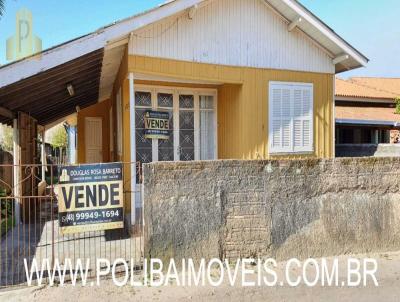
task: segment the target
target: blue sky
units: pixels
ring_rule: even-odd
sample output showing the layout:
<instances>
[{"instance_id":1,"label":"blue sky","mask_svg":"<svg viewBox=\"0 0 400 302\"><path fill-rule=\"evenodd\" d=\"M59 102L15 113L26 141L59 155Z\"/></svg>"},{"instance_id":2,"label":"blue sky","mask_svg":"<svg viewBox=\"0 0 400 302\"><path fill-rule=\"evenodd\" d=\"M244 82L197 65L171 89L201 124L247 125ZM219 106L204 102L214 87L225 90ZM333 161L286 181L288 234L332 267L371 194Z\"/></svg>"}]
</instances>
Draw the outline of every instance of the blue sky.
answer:
<instances>
[{"instance_id":1,"label":"blue sky","mask_svg":"<svg viewBox=\"0 0 400 302\"><path fill-rule=\"evenodd\" d=\"M371 76L400 77L400 26L398 21L400 9L400 0L301 0L302 3L344 38L363 53L371 60L368 67L341 74L342 77L355 76ZM110 1L88 0L72 0L68 1L52 0L5 0L6 4L6 13L0 20L0 64L6 64L6 39L15 33L15 14L18 9L25 7L32 11L34 25L34 33L42 39L44 49L93 31L105 25L155 6L164 0L118 0Z\"/></svg>"}]
</instances>

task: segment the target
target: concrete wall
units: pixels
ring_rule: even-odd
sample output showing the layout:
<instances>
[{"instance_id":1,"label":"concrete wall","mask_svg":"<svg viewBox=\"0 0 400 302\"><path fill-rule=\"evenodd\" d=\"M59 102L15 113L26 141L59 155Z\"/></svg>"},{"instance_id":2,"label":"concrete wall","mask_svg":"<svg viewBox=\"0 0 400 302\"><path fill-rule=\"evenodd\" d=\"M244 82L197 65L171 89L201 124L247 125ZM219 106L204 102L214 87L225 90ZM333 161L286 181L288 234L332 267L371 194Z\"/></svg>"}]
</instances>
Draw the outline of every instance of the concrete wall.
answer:
<instances>
[{"instance_id":1,"label":"concrete wall","mask_svg":"<svg viewBox=\"0 0 400 302\"><path fill-rule=\"evenodd\" d=\"M400 144L340 144L336 146L336 157L361 157L365 156L386 157L400 157Z\"/></svg>"},{"instance_id":2,"label":"concrete wall","mask_svg":"<svg viewBox=\"0 0 400 302\"><path fill-rule=\"evenodd\" d=\"M396 249L400 248L400 159L395 158L347 159L287 161L229 161L182 163L156 163L144 165L144 176L145 251L147 257L171 258L204 258L218 257L225 258L271 256L281 259L292 257L324 256L353 252L363 252Z\"/></svg>"}]
</instances>

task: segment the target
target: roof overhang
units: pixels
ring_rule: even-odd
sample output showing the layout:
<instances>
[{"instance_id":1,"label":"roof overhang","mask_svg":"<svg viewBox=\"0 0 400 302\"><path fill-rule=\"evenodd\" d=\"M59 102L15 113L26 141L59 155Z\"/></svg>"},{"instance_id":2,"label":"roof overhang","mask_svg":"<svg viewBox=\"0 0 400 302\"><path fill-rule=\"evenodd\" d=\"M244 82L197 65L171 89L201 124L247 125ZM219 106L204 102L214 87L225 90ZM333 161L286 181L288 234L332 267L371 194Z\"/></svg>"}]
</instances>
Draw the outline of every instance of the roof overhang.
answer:
<instances>
[{"instance_id":1,"label":"roof overhang","mask_svg":"<svg viewBox=\"0 0 400 302\"><path fill-rule=\"evenodd\" d=\"M76 106L85 107L110 96L113 82L119 67L123 52L128 42L130 33L138 29L197 5L205 0L177 0L160 5L153 9L107 26L92 33L51 48L38 54L0 67L0 123L9 123L16 111L23 111L29 113L43 125L55 121L61 117L71 114ZM66 93L65 86L70 82L76 83L78 90L86 73L71 73L76 77L72 78L66 72L78 63L83 70L91 63L96 65L96 72L91 73L95 82L83 89L91 89L91 95L77 93L75 97L67 100L63 99ZM40 81L40 92L36 93L35 85ZM91 61L93 53L96 57L96 64ZM52 81L57 81L61 86L54 86ZM62 103L59 107L53 102ZM54 99L57 95L61 99Z\"/></svg>"},{"instance_id":2,"label":"roof overhang","mask_svg":"<svg viewBox=\"0 0 400 302\"><path fill-rule=\"evenodd\" d=\"M340 125L357 126L381 126L395 128L399 128L400 126L400 122L392 121L369 120L351 119L336 119L336 124Z\"/></svg>"},{"instance_id":3,"label":"roof overhang","mask_svg":"<svg viewBox=\"0 0 400 302\"><path fill-rule=\"evenodd\" d=\"M130 33L149 24L153 23L196 5L206 0L176 0L164 4L156 8L115 23L100 29L95 32L59 45L28 58L6 65L0 66L0 88L50 69L105 47L110 44L116 43L121 40L128 38Z\"/></svg>"},{"instance_id":4,"label":"roof overhang","mask_svg":"<svg viewBox=\"0 0 400 302\"><path fill-rule=\"evenodd\" d=\"M287 29L289 29L294 25L327 51L332 56L332 61L335 65L335 71L338 73L365 66L369 60L360 52L353 47L316 16L297 1L293 0L263 0L268 4L277 12L283 16L289 24Z\"/></svg>"},{"instance_id":5,"label":"roof overhang","mask_svg":"<svg viewBox=\"0 0 400 302\"><path fill-rule=\"evenodd\" d=\"M375 103L390 104L394 104L394 99L382 98L373 98L359 97L343 96L339 95L335 95L335 101L342 102L348 102L367 103Z\"/></svg>"},{"instance_id":6,"label":"roof overhang","mask_svg":"<svg viewBox=\"0 0 400 302\"><path fill-rule=\"evenodd\" d=\"M86 107L97 102L98 98L99 84L103 54L103 49L100 49L36 75L7 86L0 88L0 106L14 113L19 111L27 113L37 120L40 125L45 125L70 114L76 112L76 107ZM12 116L6 115L0 115L0 123L11 123ZM69 84L71 88L72 95L68 90Z\"/></svg>"}]
</instances>

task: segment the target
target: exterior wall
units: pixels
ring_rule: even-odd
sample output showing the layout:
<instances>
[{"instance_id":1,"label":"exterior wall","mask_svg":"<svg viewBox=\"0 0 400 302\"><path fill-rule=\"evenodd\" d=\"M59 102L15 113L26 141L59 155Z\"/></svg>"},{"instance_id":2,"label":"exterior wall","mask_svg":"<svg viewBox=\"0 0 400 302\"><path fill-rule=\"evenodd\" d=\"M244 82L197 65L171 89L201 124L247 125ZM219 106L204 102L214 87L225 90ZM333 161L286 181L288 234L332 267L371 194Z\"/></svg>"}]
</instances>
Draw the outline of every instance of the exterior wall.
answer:
<instances>
[{"instance_id":1,"label":"exterior wall","mask_svg":"<svg viewBox=\"0 0 400 302\"><path fill-rule=\"evenodd\" d=\"M330 74L253 68L236 67L188 62L140 56L129 56L129 72L159 77L171 77L184 82L188 80L220 83L218 101L218 145L220 159L266 159L270 157L268 151L268 87L269 81L305 82L314 84L314 143L315 147L313 153L282 156L274 156L274 158L298 158L307 157L330 158L334 156L333 133L334 122L333 117L333 89L334 75ZM125 140L129 137L128 133L124 136Z\"/></svg>"},{"instance_id":2,"label":"exterior wall","mask_svg":"<svg viewBox=\"0 0 400 302\"><path fill-rule=\"evenodd\" d=\"M110 162L110 125L109 112L111 104L109 99L100 103L93 105L78 112L77 117L77 138L78 158L77 162L83 164L81 163L86 163L86 158L85 150L86 152L85 139L85 117L102 117L102 123L103 157L103 162Z\"/></svg>"},{"instance_id":3,"label":"exterior wall","mask_svg":"<svg viewBox=\"0 0 400 302\"><path fill-rule=\"evenodd\" d=\"M217 118L218 124L218 158L236 158L238 159L243 157L241 146L241 142L242 128L240 127L241 123L241 118L240 105L242 94L242 85L232 84L224 84L219 88L218 93L219 100L218 105L218 114Z\"/></svg>"},{"instance_id":4,"label":"exterior wall","mask_svg":"<svg viewBox=\"0 0 400 302\"><path fill-rule=\"evenodd\" d=\"M335 73L335 68L332 62L332 58L314 42L299 30L295 29L289 33L287 29L288 24L281 16L276 13L261 0L217 0L199 7L190 20L188 11L148 26L133 33L132 42L129 50L130 54L215 64L248 67L295 70L326 73Z\"/></svg>"},{"instance_id":5,"label":"exterior wall","mask_svg":"<svg viewBox=\"0 0 400 302\"><path fill-rule=\"evenodd\" d=\"M223 258L236 259L240 257L273 257L279 259L316 257L355 253L395 250L400 249L400 186L400 158L368 158L362 159L309 160L293 161L231 161L154 163L144 165L145 258L173 259L179 264L179 259Z\"/></svg>"}]
</instances>

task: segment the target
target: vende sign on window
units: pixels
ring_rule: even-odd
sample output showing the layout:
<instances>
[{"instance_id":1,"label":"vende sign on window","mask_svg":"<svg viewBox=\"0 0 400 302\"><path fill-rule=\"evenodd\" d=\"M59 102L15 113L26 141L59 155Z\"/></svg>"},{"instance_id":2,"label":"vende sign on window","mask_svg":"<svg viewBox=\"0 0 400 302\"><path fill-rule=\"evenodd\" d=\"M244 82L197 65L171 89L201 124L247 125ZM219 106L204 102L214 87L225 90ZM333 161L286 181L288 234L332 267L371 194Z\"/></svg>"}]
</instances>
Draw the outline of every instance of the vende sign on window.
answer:
<instances>
[{"instance_id":1,"label":"vende sign on window","mask_svg":"<svg viewBox=\"0 0 400 302\"><path fill-rule=\"evenodd\" d=\"M72 166L68 166L62 167L61 172L58 189L59 223L62 234L67 234L83 232L123 228L124 224L123 195L123 180L122 173L123 169L121 163L107 163L103 164Z\"/></svg>"},{"instance_id":2,"label":"vende sign on window","mask_svg":"<svg viewBox=\"0 0 400 302\"><path fill-rule=\"evenodd\" d=\"M144 119L145 125L145 138L154 139L169 139L170 135L169 112L151 111L146 111Z\"/></svg>"}]
</instances>

